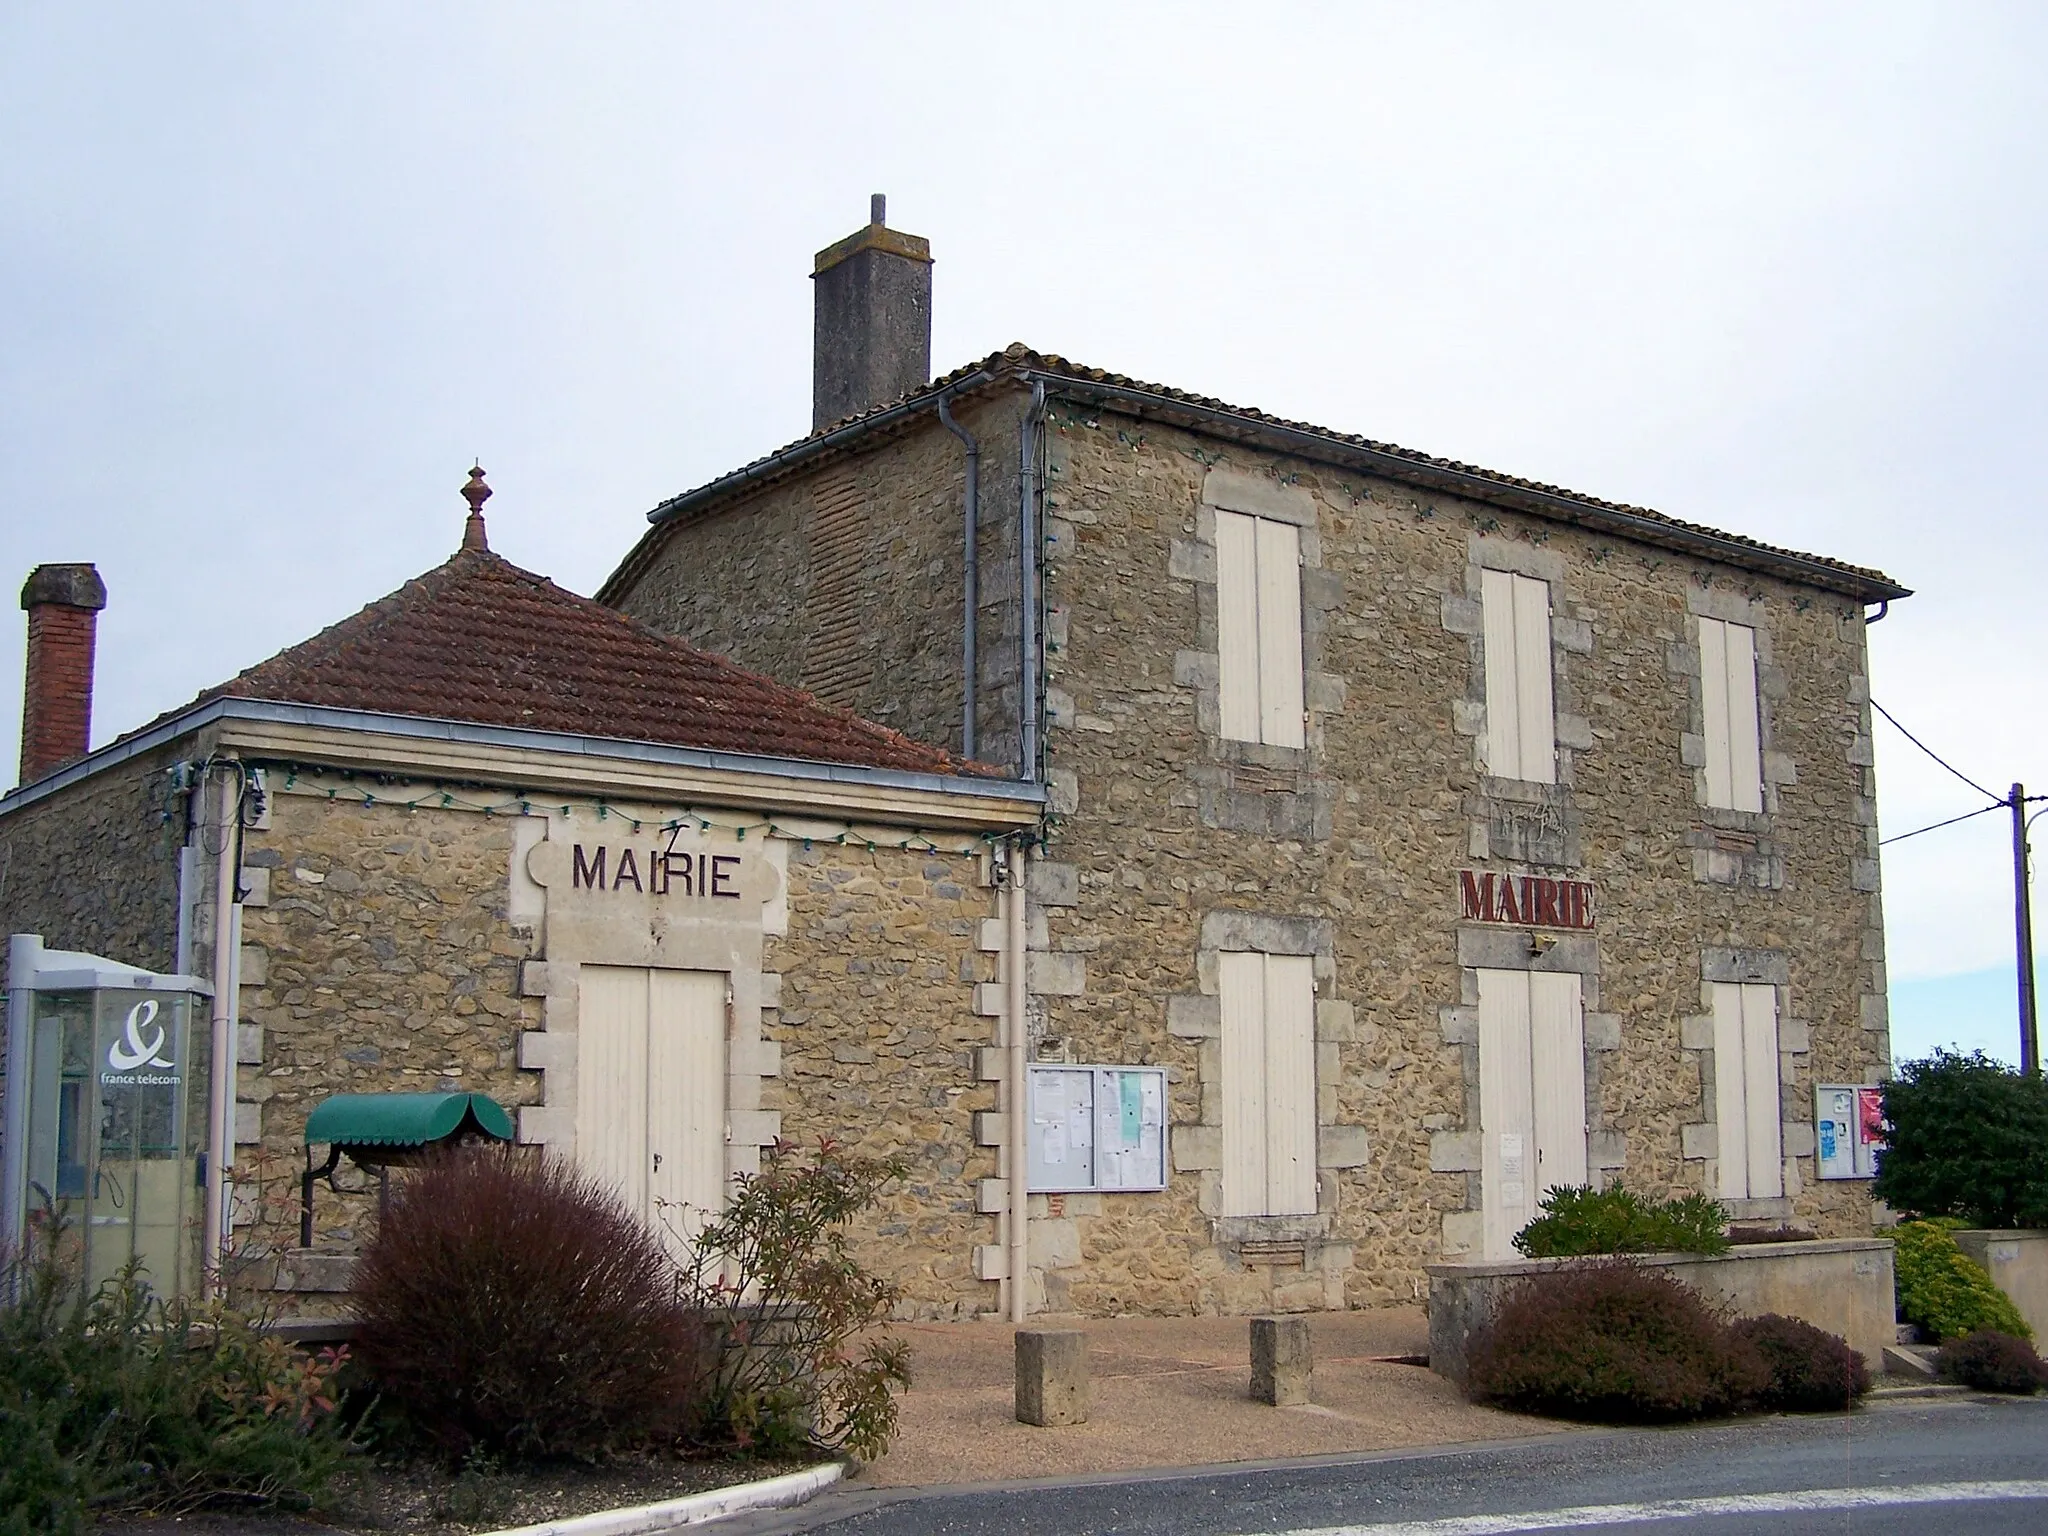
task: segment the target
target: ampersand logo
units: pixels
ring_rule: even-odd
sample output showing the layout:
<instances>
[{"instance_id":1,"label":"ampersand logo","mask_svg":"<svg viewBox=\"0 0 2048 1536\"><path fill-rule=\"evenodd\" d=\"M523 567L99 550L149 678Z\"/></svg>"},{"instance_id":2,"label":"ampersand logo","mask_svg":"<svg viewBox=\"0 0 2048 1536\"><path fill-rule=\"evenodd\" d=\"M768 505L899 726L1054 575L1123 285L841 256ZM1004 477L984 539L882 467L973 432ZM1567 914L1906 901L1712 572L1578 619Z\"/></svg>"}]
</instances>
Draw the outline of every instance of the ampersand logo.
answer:
<instances>
[{"instance_id":1,"label":"ampersand logo","mask_svg":"<svg viewBox=\"0 0 2048 1536\"><path fill-rule=\"evenodd\" d=\"M107 1060L110 1067L117 1071L131 1071L145 1065L169 1069L175 1064L164 1056L167 1037L165 1029L154 1022L161 1006L157 1001L150 999L136 1004L127 1015L122 1038L109 1045ZM142 1032L146 1029L152 1031L146 1041Z\"/></svg>"}]
</instances>

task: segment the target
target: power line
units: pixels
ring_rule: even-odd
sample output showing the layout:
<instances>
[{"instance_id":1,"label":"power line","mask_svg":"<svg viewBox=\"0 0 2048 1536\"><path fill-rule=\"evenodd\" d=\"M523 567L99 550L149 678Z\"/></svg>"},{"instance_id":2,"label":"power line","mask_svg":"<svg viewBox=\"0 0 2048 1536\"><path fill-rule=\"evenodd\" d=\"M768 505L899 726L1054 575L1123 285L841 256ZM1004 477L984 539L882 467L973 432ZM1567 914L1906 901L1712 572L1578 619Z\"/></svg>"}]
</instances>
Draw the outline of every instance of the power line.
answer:
<instances>
[{"instance_id":1,"label":"power line","mask_svg":"<svg viewBox=\"0 0 2048 1536\"><path fill-rule=\"evenodd\" d=\"M1995 803L1955 817L1888 838L1881 839L1880 846L1885 846L1975 818L1984 814L2009 808L2009 801L2001 800Z\"/></svg>"},{"instance_id":2,"label":"power line","mask_svg":"<svg viewBox=\"0 0 2048 1536\"><path fill-rule=\"evenodd\" d=\"M1989 799L2001 805L2009 804L2007 797L1994 794L1960 771L1928 747L1896 720L1883 706L1872 699L1872 707L1926 755L1954 776Z\"/></svg>"}]
</instances>

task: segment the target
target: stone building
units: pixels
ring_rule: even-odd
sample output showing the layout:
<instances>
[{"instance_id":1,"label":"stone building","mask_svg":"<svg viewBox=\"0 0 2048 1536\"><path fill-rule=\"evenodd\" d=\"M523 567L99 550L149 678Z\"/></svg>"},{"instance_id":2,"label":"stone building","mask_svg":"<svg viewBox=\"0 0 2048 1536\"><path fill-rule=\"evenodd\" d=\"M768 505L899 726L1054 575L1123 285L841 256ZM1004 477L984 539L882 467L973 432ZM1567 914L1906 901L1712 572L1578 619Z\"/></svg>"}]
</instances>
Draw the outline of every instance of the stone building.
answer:
<instances>
[{"instance_id":1,"label":"stone building","mask_svg":"<svg viewBox=\"0 0 2048 1536\"><path fill-rule=\"evenodd\" d=\"M1816 1178L1815 1085L1878 1082L1889 1056L1865 623L1906 590L1878 572L1012 348L929 382L929 249L881 223L819 256L816 430L809 437L659 506L599 600L928 743L999 763L1047 793L1047 834L1028 876L1026 1029L1034 1082L1054 1062L1163 1067L1172 1154L1163 1190L1103 1192L1078 1172L1033 1174L1025 1302L1094 1314L1362 1306L1418 1296L1426 1261L1506 1254L1547 1185L1621 1179L1647 1192L1709 1191L1743 1220L1793 1220L1832 1237L1870 1231L1868 1184ZM1030 1135L1058 1148L1065 1108L1032 1098Z\"/></svg>"},{"instance_id":2,"label":"stone building","mask_svg":"<svg viewBox=\"0 0 2048 1536\"><path fill-rule=\"evenodd\" d=\"M487 549L478 470L463 547L447 562L367 609L98 751L87 753L93 619L107 597L91 567L42 568L23 591L32 631L22 784L0 801L0 931L214 981L210 1060L233 1062L232 1110L213 1116L210 1167L233 1170L210 1205L203 1239L233 1249L265 1186L296 1194L307 1114L334 1093L481 1090L515 1111L519 1139L581 1160L656 1223L684 1233L775 1140L833 1137L908 1158L915 1170L864 1235L869 1259L901 1282L909 1311L944 1317L990 1304L990 1180L1000 1172L984 1126L996 1104L981 1003L1017 965L1002 883L1016 837L1036 831L1043 793L662 635L512 565ZM364 1194L321 1190L314 1254L294 1254L268 1281L287 1292L337 1289L370 1206ZM201 1063L189 1113L209 1116ZM92 1063L65 1063L91 1101Z\"/></svg>"}]
</instances>

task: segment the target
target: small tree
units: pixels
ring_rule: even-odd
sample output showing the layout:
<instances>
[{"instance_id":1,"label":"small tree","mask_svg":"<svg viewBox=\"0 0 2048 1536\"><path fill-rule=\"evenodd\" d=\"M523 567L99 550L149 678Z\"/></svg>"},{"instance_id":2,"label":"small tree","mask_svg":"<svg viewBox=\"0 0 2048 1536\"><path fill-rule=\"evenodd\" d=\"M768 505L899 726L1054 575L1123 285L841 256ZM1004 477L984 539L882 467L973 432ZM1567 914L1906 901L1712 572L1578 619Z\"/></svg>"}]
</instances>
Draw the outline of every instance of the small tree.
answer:
<instances>
[{"instance_id":1,"label":"small tree","mask_svg":"<svg viewBox=\"0 0 2048 1536\"><path fill-rule=\"evenodd\" d=\"M895 1391L909 1384L909 1350L904 1341L874 1330L889 1317L899 1289L864 1269L848 1249L846 1227L907 1172L902 1160L859 1157L824 1139L807 1160L782 1141L764 1157L759 1174L739 1179L727 1206L698 1236L680 1287L687 1302L729 1325L730 1336L706 1404L707 1425L743 1447L787 1451L813 1446L872 1460L886 1451L896 1423Z\"/></svg>"},{"instance_id":2,"label":"small tree","mask_svg":"<svg viewBox=\"0 0 2048 1536\"><path fill-rule=\"evenodd\" d=\"M1965 1056L1938 1050L1929 1059L1904 1063L1884 1091L1884 1109L1890 1144L1880 1152L1874 1194L1895 1209L1928 1218L1951 1217L1980 1228L2048 1227L2048 1081L2011 1070L1978 1052Z\"/></svg>"}]
</instances>

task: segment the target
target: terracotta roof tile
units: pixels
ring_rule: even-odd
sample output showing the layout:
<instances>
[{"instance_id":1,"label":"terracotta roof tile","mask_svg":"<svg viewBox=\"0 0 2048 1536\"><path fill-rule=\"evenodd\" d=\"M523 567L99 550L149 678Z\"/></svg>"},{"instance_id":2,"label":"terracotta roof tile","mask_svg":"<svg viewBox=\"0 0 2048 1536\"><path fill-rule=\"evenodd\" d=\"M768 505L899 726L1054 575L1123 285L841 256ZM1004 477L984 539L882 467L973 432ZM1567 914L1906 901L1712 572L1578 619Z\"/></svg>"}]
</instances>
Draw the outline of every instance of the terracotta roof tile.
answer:
<instances>
[{"instance_id":1,"label":"terracotta roof tile","mask_svg":"<svg viewBox=\"0 0 2048 1536\"><path fill-rule=\"evenodd\" d=\"M923 773L999 777L1001 770L960 759L648 627L480 549L467 549L359 612L199 696L198 702L229 697L349 709Z\"/></svg>"}]
</instances>

